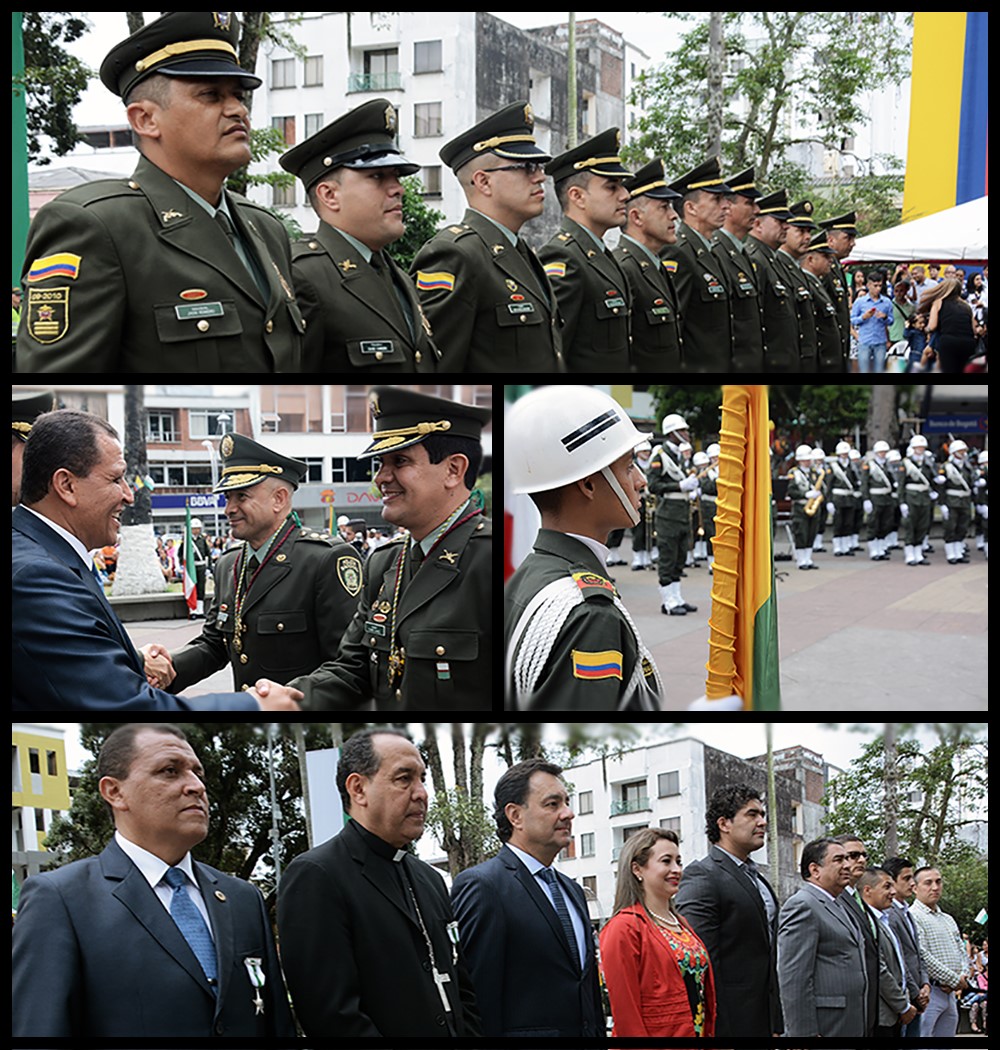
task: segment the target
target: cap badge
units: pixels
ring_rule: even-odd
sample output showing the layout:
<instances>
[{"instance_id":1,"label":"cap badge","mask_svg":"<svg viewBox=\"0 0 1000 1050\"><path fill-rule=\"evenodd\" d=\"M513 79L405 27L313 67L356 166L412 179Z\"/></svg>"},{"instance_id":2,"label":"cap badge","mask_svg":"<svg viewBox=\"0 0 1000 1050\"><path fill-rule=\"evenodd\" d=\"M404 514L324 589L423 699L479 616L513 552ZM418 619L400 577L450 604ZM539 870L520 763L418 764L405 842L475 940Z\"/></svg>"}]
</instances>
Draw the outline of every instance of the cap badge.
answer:
<instances>
[{"instance_id":1,"label":"cap badge","mask_svg":"<svg viewBox=\"0 0 1000 1050\"><path fill-rule=\"evenodd\" d=\"M232 455L234 446L233 438L230 434L226 434L223 438L220 447L220 451L221 455L224 459L228 459Z\"/></svg>"},{"instance_id":2,"label":"cap badge","mask_svg":"<svg viewBox=\"0 0 1000 1050\"><path fill-rule=\"evenodd\" d=\"M387 131L395 134L396 130L396 114L395 109L390 103L386 108L384 113L386 126Z\"/></svg>"},{"instance_id":3,"label":"cap badge","mask_svg":"<svg viewBox=\"0 0 1000 1050\"><path fill-rule=\"evenodd\" d=\"M530 103L527 103L524 108L524 121L529 128L533 128L534 117L533 116L533 111Z\"/></svg>"},{"instance_id":4,"label":"cap badge","mask_svg":"<svg viewBox=\"0 0 1000 1050\"><path fill-rule=\"evenodd\" d=\"M230 28L232 16L232 12L212 12L214 24L216 28L227 30Z\"/></svg>"}]
</instances>

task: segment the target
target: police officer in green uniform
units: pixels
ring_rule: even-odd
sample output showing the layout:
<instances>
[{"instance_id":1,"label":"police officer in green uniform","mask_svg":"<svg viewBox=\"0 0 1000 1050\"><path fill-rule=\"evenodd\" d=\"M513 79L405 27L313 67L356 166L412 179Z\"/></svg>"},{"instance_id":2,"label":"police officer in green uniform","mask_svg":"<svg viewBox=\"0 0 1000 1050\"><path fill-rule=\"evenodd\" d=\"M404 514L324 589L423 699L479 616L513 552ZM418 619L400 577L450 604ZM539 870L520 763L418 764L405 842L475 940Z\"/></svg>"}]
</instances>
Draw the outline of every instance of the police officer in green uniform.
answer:
<instances>
[{"instance_id":1,"label":"police officer in green uniform","mask_svg":"<svg viewBox=\"0 0 1000 1050\"><path fill-rule=\"evenodd\" d=\"M555 298L538 258L518 232L525 222L541 214L544 204L544 163L551 158L537 146L533 135L534 119L529 103L521 101L505 107L450 141L440 151L440 158L454 171L469 203L462 221L445 227L420 249L411 268L422 304L434 331L434 338L444 357L439 370L475 372L563 372L559 314Z\"/></svg>"},{"instance_id":2,"label":"police officer in green uniform","mask_svg":"<svg viewBox=\"0 0 1000 1050\"><path fill-rule=\"evenodd\" d=\"M762 195L755 185L755 169L751 167L726 179L731 191L727 196L728 207L723 225L712 237L712 250L721 265L726 282L733 316L733 352L732 371L737 372L758 372L764 369L763 333L758 282L754 264L747 253L746 240L759 209L758 202Z\"/></svg>"},{"instance_id":3,"label":"police officer in green uniform","mask_svg":"<svg viewBox=\"0 0 1000 1050\"><path fill-rule=\"evenodd\" d=\"M628 282L632 300L631 315L632 360L637 371L644 372L679 372L683 366L681 319L672 278L662 265L659 254L664 247L675 242L678 217L673 204L681 195L667 187L662 161L658 157L623 182L630 195L627 210L627 223L613 254Z\"/></svg>"},{"instance_id":4,"label":"police officer in green uniform","mask_svg":"<svg viewBox=\"0 0 1000 1050\"><path fill-rule=\"evenodd\" d=\"M671 188L682 194L681 213L683 220L678 229L676 244L665 249L663 254L673 272L682 314L685 355L685 372L727 372L732 370L734 333L732 308L722 265L712 250L711 236L723 225L728 205L726 197L733 190L722 180L720 162L716 155L671 184Z\"/></svg>"},{"instance_id":5,"label":"police officer in green uniform","mask_svg":"<svg viewBox=\"0 0 1000 1050\"><path fill-rule=\"evenodd\" d=\"M908 566L926 566L931 564L924 556L923 546L931 527L933 519L933 504L939 498L934 486L936 475L933 458L928 451L927 439L921 435L915 435L911 440L906 454L901 461L901 480L899 494L902 523L901 531L904 544L905 561Z\"/></svg>"},{"instance_id":6,"label":"police officer in green uniform","mask_svg":"<svg viewBox=\"0 0 1000 1050\"><path fill-rule=\"evenodd\" d=\"M819 229L812 219L813 205L809 200L805 200L789 205L790 216L784 241L775 254L775 259L785 276L787 285L791 289L797 317L799 334L799 359L798 372L815 372L817 368L817 335L813 299L799 262L807 249L813 233Z\"/></svg>"},{"instance_id":7,"label":"police officer in green uniform","mask_svg":"<svg viewBox=\"0 0 1000 1050\"><path fill-rule=\"evenodd\" d=\"M848 288L846 275L840 261L850 255L857 238L856 213L851 212L823 221L819 225L827 234L827 240L836 255L830 274L823 280L828 292L836 307L842 345L842 372L849 372L850 344L850 330L851 296Z\"/></svg>"},{"instance_id":8,"label":"police officer in green uniform","mask_svg":"<svg viewBox=\"0 0 1000 1050\"><path fill-rule=\"evenodd\" d=\"M12 507L19 503L22 465L24 447L36 419L41 415L58 407L54 392L50 390L40 392L14 393L12 397Z\"/></svg>"},{"instance_id":9,"label":"police officer in green uniform","mask_svg":"<svg viewBox=\"0 0 1000 1050\"><path fill-rule=\"evenodd\" d=\"M786 190L778 190L758 200L759 210L747 241L747 253L755 266L761 298L765 364L765 371L796 372L799 366L799 345L798 322L793 293L775 257L775 253L787 234L787 221L790 217Z\"/></svg>"},{"instance_id":10,"label":"police officer in green uniform","mask_svg":"<svg viewBox=\"0 0 1000 1050\"><path fill-rule=\"evenodd\" d=\"M439 353L430 338L430 326L420 307L411 280L384 249L404 234L401 177L419 171L419 166L407 161L395 146L396 111L387 99L375 99L347 113L280 157L281 166L300 177L321 223L316 233L297 242L292 248L294 285L307 325L303 348L303 371L342 372L433 372Z\"/></svg>"},{"instance_id":11,"label":"police officer in green uniform","mask_svg":"<svg viewBox=\"0 0 1000 1050\"><path fill-rule=\"evenodd\" d=\"M171 654L176 676L167 688L177 694L230 663L236 688L246 690L262 678L281 681L309 671L336 654L340 638L355 611L362 584L362 566L356 551L342 540L299 525L292 511L293 494L306 475L306 464L281 455L244 436L234 433L221 439L222 476L214 491L226 493L226 514L235 538L244 542L222 554L215 568L215 587L201 635Z\"/></svg>"},{"instance_id":12,"label":"police officer in green uniform","mask_svg":"<svg viewBox=\"0 0 1000 1050\"><path fill-rule=\"evenodd\" d=\"M787 495L791 505L791 524L796 560L800 571L816 570L820 568L812 560L813 548L820 524L826 513L823 494L817 486L820 482L811 472L813 450L807 445L800 445L796 451L796 464L789 473Z\"/></svg>"},{"instance_id":13,"label":"police officer in green uniform","mask_svg":"<svg viewBox=\"0 0 1000 1050\"><path fill-rule=\"evenodd\" d=\"M478 494L472 493L481 460L481 431L492 415L485 409L394 387L375 387L370 395L375 427L372 444L358 458L376 457L382 461L374 480L383 495L383 519L410 532L408 536L372 551L364 565L364 583L356 614L345 632L338 656L295 680L305 695L305 710L364 710L373 698L379 711L442 710L490 710L492 690L492 525L481 512Z\"/></svg>"},{"instance_id":14,"label":"police officer in green uniform","mask_svg":"<svg viewBox=\"0 0 1000 1050\"><path fill-rule=\"evenodd\" d=\"M237 65L238 22L233 12L170 12L115 46L101 65L101 82L122 99L142 157L130 180L102 180L71 189L38 211L29 233L22 279L27 291L18 338L17 367L22 372L292 372L300 369L303 322L291 285L290 247L283 225L265 209L224 189L225 178L250 160L250 130L245 98L262 80Z\"/></svg>"},{"instance_id":15,"label":"police officer in green uniform","mask_svg":"<svg viewBox=\"0 0 1000 1050\"><path fill-rule=\"evenodd\" d=\"M602 239L607 230L625 225L629 194L622 181L630 175L619 158L621 140L618 128L610 128L550 161L545 170L552 176L564 216L558 233L538 251L556 294L564 322L563 345L568 370L574 372L613 370L624 372L630 368L629 297L628 284L623 272Z\"/></svg>"},{"instance_id":16,"label":"police officer in green uniform","mask_svg":"<svg viewBox=\"0 0 1000 1050\"><path fill-rule=\"evenodd\" d=\"M828 242L826 231L821 230L810 241L807 249L800 262L805 280L813 299L817 344L817 371L832 373L844 371L843 349L836 305L831 298L824 279L829 274L836 257Z\"/></svg>"},{"instance_id":17,"label":"police officer in green uniform","mask_svg":"<svg viewBox=\"0 0 1000 1050\"><path fill-rule=\"evenodd\" d=\"M542 526L532 551L508 581L504 595L505 710L659 711L662 686L657 670L606 570L608 533L638 523L643 476L635 464L634 450L646 440L615 400L595 388L554 386L537 389L515 402L505 425L506 470L514 492L528 492L542 514Z\"/></svg>"},{"instance_id":18,"label":"police officer in green uniform","mask_svg":"<svg viewBox=\"0 0 1000 1050\"><path fill-rule=\"evenodd\" d=\"M864 511L867 517L869 556L871 560L886 561L890 559L888 537L894 526L894 514L896 503L892 478L893 471L887 459L890 448L887 442L879 440L874 444L871 456L861 464L861 480Z\"/></svg>"}]
</instances>

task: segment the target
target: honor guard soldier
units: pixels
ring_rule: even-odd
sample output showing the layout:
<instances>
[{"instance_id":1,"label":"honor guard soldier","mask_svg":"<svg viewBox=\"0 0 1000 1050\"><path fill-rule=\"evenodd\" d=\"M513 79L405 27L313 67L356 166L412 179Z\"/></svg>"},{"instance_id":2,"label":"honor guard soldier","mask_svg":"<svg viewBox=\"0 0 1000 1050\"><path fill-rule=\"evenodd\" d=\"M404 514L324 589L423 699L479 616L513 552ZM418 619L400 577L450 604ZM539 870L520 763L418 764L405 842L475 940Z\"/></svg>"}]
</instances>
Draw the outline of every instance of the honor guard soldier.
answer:
<instances>
[{"instance_id":1,"label":"honor guard soldier","mask_svg":"<svg viewBox=\"0 0 1000 1050\"><path fill-rule=\"evenodd\" d=\"M654 448L648 474L649 490L656 498L656 533L659 552L658 571L662 614L678 616L697 611L697 607L685 602L681 592L681 579L688 553L691 547L691 496L699 487L698 479L690 474L685 464L683 446L689 447L690 434L687 422L679 414L670 414L663 421L664 442Z\"/></svg>"},{"instance_id":2,"label":"honor guard soldier","mask_svg":"<svg viewBox=\"0 0 1000 1050\"><path fill-rule=\"evenodd\" d=\"M733 191L722 179L719 157L713 157L671 184L671 188L682 195L681 209L682 221L678 229L676 245L664 249L665 265L673 272L682 314L686 372L731 372L734 335L732 309L722 266L712 251L711 237L723 225L728 208L727 195Z\"/></svg>"},{"instance_id":3,"label":"honor guard soldier","mask_svg":"<svg viewBox=\"0 0 1000 1050\"><path fill-rule=\"evenodd\" d=\"M758 372L764 369L763 336L758 280L753 263L746 251L746 240L759 210L758 202L762 195L755 187L755 169L751 167L725 180L731 191L726 197L728 204L723 226L711 236L712 249L722 268L726 282L733 319L733 352L732 371L737 372Z\"/></svg>"},{"instance_id":4,"label":"honor guard soldier","mask_svg":"<svg viewBox=\"0 0 1000 1050\"><path fill-rule=\"evenodd\" d=\"M868 522L868 546L870 560L889 561L888 537L894 526L895 497L891 475L892 471L887 459L890 448L887 442L879 440L874 444L871 457L861 464L861 481L864 509Z\"/></svg>"},{"instance_id":5,"label":"honor guard soldier","mask_svg":"<svg viewBox=\"0 0 1000 1050\"><path fill-rule=\"evenodd\" d=\"M543 518L533 549L507 583L504 600L506 710L640 711L660 709L661 684L655 665L607 572L605 539L610 531L638 524L643 477L635 464L634 450L647 440L612 398L592 387L551 387L537 389L516 402L505 424L506 467L513 492L529 493Z\"/></svg>"},{"instance_id":6,"label":"honor guard soldier","mask_svg":"<svg viewBox=\"0 0 1000 1050\"><path fill-rule=\"evenodd\" d=\"M933 460L929 453L927 439L921 435L915 435L910 441L908 451L902 462L902 481L900 495L900 506L906 565L931 565L923 556L933 517L933 504L939 497L933 486L936 476Z\"/></svg>"},{"instance_id":7,"label":"honor guard soldier","mask_svg":"<svg viewBox=\"0 0 1000 1050\"><path fill-rule=\"evenodd\" d=\"M819 372L833 373L845 371L841 336L836 305L830 296L825 280L836 257L828 242L826 232L821 230L811 240L800 262L805 279L813 300L817 345L817 368Z\"/></svg>"},{"instance_id":8,"label":"honor guard soldier","mask_svg":"<svg viewBox=\"0 0 1000 1050\"><path fill-rule=\"evenodd\" d=\"M12 507L20 503L20 484L24 446L30 434L33 425L38 416L55 409L58 405L53 391L47 390L42 392L16 393L12 395Z\"/></svg>"},{"instance_id":9,"label":"honor guard soldier","mask_svg":"<svg viewBox=\"0 0 1000 1050\"><path fill-rule=\"evenodd\" d=\"M141 29L111 50L100 67L101 82L122 99L141 156L131 180L101 180L71 189L40 209L30 228L22 280L28 292L18 337L17 366L21 372L151 372L190 373L291 372L300 370L303 321L291 285L290 248L283 224L265 209L223 188L227 177L251 160L247 96L262 80L237 65L238 22L233 12L170 12Z\"/></svg>"},{"instance_id":10,"label":"honor guard soldier","mask_svg":"<svg viewBox=\"0 0 1000 1050\"><path fill-rule=\"evenodd\" d=\"M362 583L362 564L353 548L339 539L299 525L292 511L293 494L306 475L306 464L278 454L241 434L227 434L221 441L222 477L214 490L226 495L226 513L234 538L243 542L221 554L215 569L215 587L201 635L171 654L176 677L166 688L176 694L230 663L236 688L247 690L263 677L280 682L309 671L336 654L339 640L356 609Z\"/></svg>"},{"instance_id":11,"label":"honor guard soldier","mask_svg":"<svg viewBox=\"0 0 1000 1050\"><path fill-rule=\"evenodd\" d=\"M683 362L681 323L676 292L671 276L661 263L659 254L663 248L676 242L676 225L678 217L673 204L681 195L667 187L662 160L657 158L623 183L630 195L625 229L613 254L628 282L631 295L631 314L632 362L639 372L681 372Z\"/></svg>"},{"instance_id":12,"label":"honor guard soldier","mask_svg":"<svg viewBox=\"0 0 1000 1050\"><path fill-rule=\"evenodd\" d=\"M799 334L799 357L798 372L815 372L817 368L817 342L815 316L812 296L799 262L807 250L813 233L819 229L811 217L814 208L810 201L804 200L789 206L790 216L788 220L785 239L775 254L775 258L784 273L787 285L791 289L797 317Z\"/></svg>"},{"instance_id":13,"label":"honor guard soldier","mask_svg":"<svg viewBox=\"0 0 1000 1050\"><path fill-rule=\"evenodd\" d=\"M854 556L853 541L856 502L860 494L860 481L856 481L850 458L851 446L842 440L835 448L835 457L829 463L830 483L826 491L833 497L834 513L834 533L833 550L836 557Z\"/></svg>"},{"instance_id":14,"label":"honor guard soldier","mask_svg":"<svg viewBox=\"0 0 1000 1050\"><path fill-rule=\"evenodd\" d=\"M950 443L948 459L941 467L934 482L940 487L942 516L945 520L944 535L946 557L950 565L968 563L969 559L965 549L965 543L971 518L974 482L968 459L968 446L964 441L956 440Z\"/></svg>"},{"instance_id":15,"label":"honor guard soldier","mask_svg":"<svg viewBox=\"0 0 1000 1050\"><path fill-rule=\"evenodd\" d=\"M560 322L555 298L540 262L519 232L524 223L541 214L544 204L544 165L551 157L535 144L533 111L527 102L518 102L495 113L446 144L438 155L455 173L469 204L462 221L442 229L419 250L411 269L422 304L433 326L434 338L443 355L440 371L471 372L562 372Z\"/></svg>"},{"instance_id":16,"label":"honor guard soldier","mask_svg":"<svg viewBox=\"0 0 1000 1050\"><path fill-rule=\"evenodd\" d=\"M776 251L785 239L791 214L788 207L786 190L778 190L758 200L759 211L747 241L747 253L755 267L760 290L766 371L797 372L799 365L799 332L793 292L775 256Z\"/></svg>"},{"instance_id":17,"label":"honor guard soldier","mask_svg":"<svg viewBox=\"0 0 1000 1050\"><path fill-rule=\"evenodd\" d=\"M482 515L478 495L472 494L482 457L481 431L491 417L490 410L394 387L375 387L370 396L375 428L372 443L358 458L374 457L382 461L374 480L382 495L384 520L409 530L409 536L373 550L365 562L364 584L355 616L345 633L338 656L295 680L305 695L304 710L365 710L373 697L379 711L491 709L492 603L492 524Z\"/></svg>"},{"instance_id":18,"label":"honor guard soldier","mask_svg":"<svg viewBox=\"0 0 1000 1050\"><path fill-rule=\"evenodd\" d=\"M850 328L851 298L847 283L847 279L841 261L850 255L857 239L856 216L855 212L851 212L823 221L819 225L827 234L827 240L836 255L830 273L824 280L828 292L837 309L838 324L841 332L843 372L849 371L850 343Z\"/></svg>"},{"instance_id":19,"label":"honor guard soldier","mask_svg":"<svg viewBox=\"0 0 1000 1050\"><path fill-rule=\"evenodd\" d=\"M387 99L375 99L347 113L280 157L281 166L300 178L321 224L315 234L297 241L292 250L294 286L307 326L303 344L303 372L434 372L439 353L431 340L431 330L410 279L385 250L404 234L402 177L420 170L401 155L395 143L397 129L395 108Z\"/></svg>"},{"instance_id":20,"label":"honor guard soldier","mask_svg":"<svg viewBox=\"0 0 1000 1050\"><path fill-rule=\"evenodd\" d=\"M610 128L551 160L545 171L552 176L563 217L559 232L538 252L555 292L564 324L562 336L567 369L572 372L615 370L626 373L630 368L629 295L627 280L602 238L609 229L624 227L629 194L622 181L631 174L623 167L619 155L621 139L618 128Z\"/></svg>"}]
</instances>

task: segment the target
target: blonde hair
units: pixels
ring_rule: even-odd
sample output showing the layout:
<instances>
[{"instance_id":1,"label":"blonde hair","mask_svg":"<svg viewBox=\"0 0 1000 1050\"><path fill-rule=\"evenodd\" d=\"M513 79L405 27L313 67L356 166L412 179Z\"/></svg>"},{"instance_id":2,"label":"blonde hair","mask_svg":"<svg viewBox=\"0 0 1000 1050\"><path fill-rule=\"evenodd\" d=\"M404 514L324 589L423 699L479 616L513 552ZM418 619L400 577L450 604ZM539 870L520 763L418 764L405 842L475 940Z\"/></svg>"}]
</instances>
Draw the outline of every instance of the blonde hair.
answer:
<instances>
[{"instance_id":1,"label":"blonde hair","mask_svg":"<svg viewBox=\"0 0 1000 1050\"><path fill-rule=\"evenodd\" d=\"M679 837L675 831L669 829L647 828L629 838L622 851L619 861L619 869L613 915L625 908L639 906L647 911L644 892L641 883L632 870L633 864L643 867L647 864L657 842L667 840L679 846ZM671 901L669 906L672 915L678 915Z\"/></svg>"}]
</instances>

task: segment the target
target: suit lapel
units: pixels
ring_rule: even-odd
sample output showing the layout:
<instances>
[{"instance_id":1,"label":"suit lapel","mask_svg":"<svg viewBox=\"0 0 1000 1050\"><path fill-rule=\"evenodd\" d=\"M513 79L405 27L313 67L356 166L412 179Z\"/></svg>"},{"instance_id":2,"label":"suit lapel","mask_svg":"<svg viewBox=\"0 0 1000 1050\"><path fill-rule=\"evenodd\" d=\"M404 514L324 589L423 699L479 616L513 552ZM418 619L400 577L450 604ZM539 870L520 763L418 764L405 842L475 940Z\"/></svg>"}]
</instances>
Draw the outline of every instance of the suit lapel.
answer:
<instances>
[{"instance_id":1,"label":"suit lapel","mask_svg":"<svg viewBox=\"0 0 1000 1050\"><path fill-rule=\"evenodd\" d=\"M101 866L113 894L169 956L189 974L206 996L214 998L198 961L181 932L144 877L113 840L101 855Z\"/></svg>"},{"instance_id":2,"label":"suit lapel","mask_svg":"<svg viewBox=\"0 0 1000 1050\"><path fill-rule=\"evenodd\" d=\"M531 875L526 867L512 851L504 847L500 855L513 876L522 886L538 909L549 928L552 936L572 961L575 968L579 968L579 959L573 957L558 916L552 904L538 883L537 878ZM564 880L559 880L561 889L565 886Z\"/></svg>"},{"instance_id":3,"label":"suit lapel","mask_svg":"<svg viewBox=\"0 0 1000 1050\"><path fill-rule=\"evenodd\" d=\"M234 970L235 942L231 906L225 894L218 890L218 878L208 869L197 862L193 862L194 871L208 912L216 951L219 984L217 1001L222 1002L229 989L230 975Z\"/></svg>"}]
</instances>

